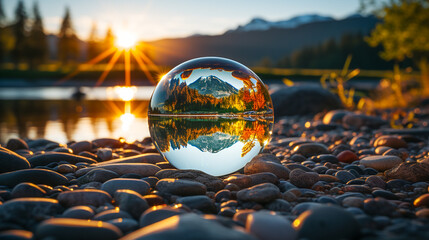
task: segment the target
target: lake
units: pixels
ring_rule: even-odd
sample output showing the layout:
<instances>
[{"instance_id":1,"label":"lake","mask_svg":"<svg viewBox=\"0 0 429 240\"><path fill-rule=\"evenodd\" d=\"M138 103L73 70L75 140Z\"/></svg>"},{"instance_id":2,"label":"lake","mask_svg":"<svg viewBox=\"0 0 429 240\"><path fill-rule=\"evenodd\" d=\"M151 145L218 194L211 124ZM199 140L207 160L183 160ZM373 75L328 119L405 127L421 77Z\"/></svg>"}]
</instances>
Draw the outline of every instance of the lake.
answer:
<instances>
[{"instance_id":1,"label":"lake","mask_svg":"<svg viewBox=\"0 0 429 240\"><path fill-rule=\"evenodd\" d=\"M128 103L122 100L121 92L113 87L81 87L79 91L86 94L83 98L76 94L77 87L34 87L28 88L22 87L0 88L0 107L1 111L0 120L0 142L4 143L10 138L16 137L33 139L44 138L63 143L73 140L91 140L96 138L109 137L117 138L122 137L129 141L140 140L146 137L150 136L147 121L147 109L149 100L154 88L149 86L133 88L134 100ZM126 114L128 108L131 114Z\"/></svg>"}]
</instances>

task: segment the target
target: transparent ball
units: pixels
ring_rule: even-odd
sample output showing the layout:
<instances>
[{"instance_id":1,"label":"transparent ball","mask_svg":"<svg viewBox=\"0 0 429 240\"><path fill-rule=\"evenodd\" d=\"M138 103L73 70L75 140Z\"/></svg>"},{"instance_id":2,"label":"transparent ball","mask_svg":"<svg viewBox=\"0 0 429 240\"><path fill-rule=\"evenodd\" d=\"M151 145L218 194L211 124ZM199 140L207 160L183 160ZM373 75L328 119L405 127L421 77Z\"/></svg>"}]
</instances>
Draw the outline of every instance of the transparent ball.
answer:
<instances>
[{"instance_id":1,"label":"transparent ball","mask_svg":"<svg viewBox=\"0 0 429 240\"><path fill-rule=\"evenodd\" d=\"M150 101L148 115L150 132L155 145L167 161L178 169L190 169L199 170L215 176L225 175L239 170L256 155L261 152L270 139L273 125L273 109L271 99L264 84L255 73L245 66L232 60L216 57L206 57L195 59L182 63L163 76L155 89Z\"/></svg>"}]
</instances>

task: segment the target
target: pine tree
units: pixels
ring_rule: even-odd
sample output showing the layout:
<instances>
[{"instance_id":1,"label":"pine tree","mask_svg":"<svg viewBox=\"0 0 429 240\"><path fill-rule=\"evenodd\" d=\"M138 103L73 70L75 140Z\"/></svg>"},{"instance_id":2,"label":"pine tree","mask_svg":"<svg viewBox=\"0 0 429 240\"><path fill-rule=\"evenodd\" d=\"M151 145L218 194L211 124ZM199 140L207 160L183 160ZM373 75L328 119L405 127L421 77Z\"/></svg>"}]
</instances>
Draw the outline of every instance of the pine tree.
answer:
<instances>
[{"instance_id":1,"label":"pine tree","mask_svg":"<svg viewBox=\"0 0 429 240\"><path fill-rule=\"evenodd\" d=\"M99 44L97 37L97 26L95 22L92 25L90 33L88 40L87 58L90 59L91 59L95 57L99 54L100 51L98 50L100 49Z\"/></svg>"},{"instance_id":2,"label":"pine tree","mask_svg":"<svg viewBox=\"0 0 429 240\"><path fill-rule=\"evenodd\" d=\"M58 37L59 37L58 48L58 53L59 59L63 64L67 64L71 61L76 61L79 55L79 44L78 39L76 35L72 26L71 16L70 15L70 11L68 7L66 7L66 11L63 19Z\"/></svg>"},{"instance_id":3,"label":"pine tree","mask_svg":"<svg viewBox=\"0 0 429 240\"><path fill-rule=\"evenodd\" d=\"M25 7L23 2L24 1L20 0L15 11L15 22L13 25L13 32L15 40L14 46L12 50L12 58L16 67L20 62L24 61L27 42L26 29L27 19L27 15L25 11Z\"/></svg>"},{"instance_id":4,"label":"pine tree","mask_svg":"<svg viewBox=\"0 0 429 240\"><path fill-rule=\"evenodd\" d=\"M33 7L34 20L31 27L28 46L29 46L27 53L30 63L30 67L34 67L44 62L46 59L48 52L47 41L46 36L44 32L42 17L41 17L37 2L36 2Z\"/></svg>"}]
</instances>

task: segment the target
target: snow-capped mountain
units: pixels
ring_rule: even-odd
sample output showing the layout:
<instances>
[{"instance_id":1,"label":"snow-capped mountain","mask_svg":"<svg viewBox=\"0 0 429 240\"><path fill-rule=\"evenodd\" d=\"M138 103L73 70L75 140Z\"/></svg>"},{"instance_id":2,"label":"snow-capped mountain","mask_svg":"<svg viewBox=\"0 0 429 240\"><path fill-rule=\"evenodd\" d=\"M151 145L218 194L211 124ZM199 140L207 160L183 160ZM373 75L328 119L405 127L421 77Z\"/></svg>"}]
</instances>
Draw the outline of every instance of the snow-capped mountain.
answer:
<instances>
[{"instance_id":1,"label":"snow-capped mountain","mask_svg":"<svg viewBox=\"0 0 429 240\"><path fill-rule=\"evenodd\" d=\"M267 30L273 28L294 28L304 24L316 22L328 21L335 20L331 17L327 16L323 16L315 14L308 14L306 15L302 15L291 18L287 20L276 21L272 22L261 18L253 18L250 22L243 26L240 25L237 29L231 31L262 31Z\"/></svg>"}]
</instances>

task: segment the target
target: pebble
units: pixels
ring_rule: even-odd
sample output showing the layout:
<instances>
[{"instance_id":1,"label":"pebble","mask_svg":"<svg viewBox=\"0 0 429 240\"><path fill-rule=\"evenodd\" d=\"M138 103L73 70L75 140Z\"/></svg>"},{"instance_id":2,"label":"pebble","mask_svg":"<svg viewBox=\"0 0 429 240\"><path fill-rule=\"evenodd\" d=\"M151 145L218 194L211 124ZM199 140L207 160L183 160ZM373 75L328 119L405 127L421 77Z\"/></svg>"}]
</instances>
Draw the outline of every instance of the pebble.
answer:
<instances>
[{"instance_id":1,"label":"pebble","mask_svg":"<svg viewBox=\"0 0 429 240\"><path fill-rule=\"evenodd\" d=\"M349 150L345 150L338 154L337 157L339 162L347 163L351 163L357 160L359 160L358 156L353 152Z\"/></svg>"},{"instance_id":2,"label":"pebble","mask_svg":"<svg viewBox=\"0 0 429 240\"><path fill-rule=\"evenodd\" d=\"M135 218L138 219L145 210L149 208L149 205L146 199L144 198L138 193L132 190L126 189L122 190L119 190L115 191L114 195L114 199L116 203L119 208L120 209L129 213Z\"/></svg>"},{"instance_id":3,"label":"pebble","mask_svg":"<svg viewBox=\"0 0 429 240\"><path fill-rule=\"evenodd\" d=\"M61 216L63 218L86 219L92 219L95 214L93 209L87 206L82 206L84 205L80 206L77 206L68 208Z\"/></svg>"},{"instance_id":4,"label":"pebble","mask_svg":"<svg viewBox=\"0 0 429 240\"><path fill-rule=\"evenodd\" d=\"M91 152L92 148L92 143L88 141L79 141L81 142L77 142L70 145L69 148L72 149L74 154L79 154L81 152L86 151Z\"/></svg>"},{"instance_id":5,"label":"pebble","mask_svg":"<svg viewBox=\"0 0 429 240\"><path fill-rule=\"evenodd\" d=\"M99 213L94 216L93 220L102 221L106 222L107 221L120 218L128 219L132 219L132 216L128 213L124 211L117 209L111 209L109 210L103 211Z\"/></svg>"},{"instance_id":6,"label":"pebble","mask_svg":"<svg viewBox=\"0 0 429 240\"><path fill-rule=\"evenodd\" d=\"M83 184L91 182L99 182L103 183L111 179L120 177L118 176L120 175L112 171L100 168L96 168L89 171L84 175L78 178L78 182L79 184Z\"/></svg>"},{"instance_id":7,"label":"pebble","mask_svg":"<svg viewBox=\"0 0 429 240\"><path fill-rule=\"evenodd\" d=\"M66 207L70 207L82 205L89 205L97 207L112 202L111 196L106 192L101 190L91 189L83 189L81 190L68 191L60 193L57 198L60 204Z\"/></svg>"},{"instance_id":8,"label":"pebble","mask_svg":"<svg viewBox=\"0 0 429 240\"><path fill-rule=\"evenodd\" d=\"M20 198L16 199L10 200L0 205L0 223L12 223L16 226L20 226L21 228L30 229L36 224L45 219L50 218L59 214L63 211L63 209L57 200L53 199L43 198Z\"/></svg>"},{"instance_id":9,"label":"pebble","mask_svg":"<svg viewBox=\"0 0 429 240\"><path fill-rule=\"evenodd\" d=\"M15 230L9 230L0 232L0 239L9 240L29 240L33 239L33 233L29 231L23 230L13 229Z\"/></svg>"},{"instance_id":10,"label":"pebble","mask_svg":"<svg viewBox=\"0 0 429 240\"><path fill-rule=\"evenodd\" d=\"M108 193L112 196L114 195L115 191L119 190L124 189L132 190L142 195L144 195L148 193L150 189L150 185L147 182L140 179L135 179L125 178L127 179L120 178L117 178L109 180L102 184L101 189L102 190L106 191Z\"/></svg>"},{"instance_id":11,"label":"pebble","mask_svg":"<svg viewBox=\"0 0 429 240\"><path fill-rule=\"evenodd\" d=\"M0 173L4 173L23 169L27 169L30 168L30 163L23 157L8 149L0 147L0 160L1 158L0 165Z\"/></svg>"},{"instance_id":12,"label":"pebble","mask_svg":"<svg viewBox=\"0 0 429 240\"><path fill-rule=\"evenodd\" d=\"M244 173L247 174L252 174L266 172L270 172L277 176L280 179L285 179L285 180L289 179L289 169L278 163L270 161L266 161L255 159L253 159L253 160L247 163L244 168Z\"/></svg>"},{"instance_id":13,"label":"pebble","mask_svg":"<svg viewBox=\"0 0 429 240\"><path fill-rule=\"evenodd\" d=\"M191 196L181 197L176 200L176 203L182 204L187 206L192 209L196 209L202 212L207 213L216 213L216 208L214 204L214 201L207 196L203 195L197 195L195 196Z\"/></svg>"},{"instance_id":14,"label":"pebble","mask_svg":"<svg viewBox=\"0 0 429 240\"><path fill-rule=\"evenodd\" d=\"M292 170L289 177L290 177L290 182L294 185L298 187L305 188L311 188L318 180L319 182L319 176L317 173L313 172L306 172L300 169L296 169Z\"/></svg>"},{"instance_id":15,"label":"pebble","mask_svg":"<svg viewBox=\"0 0 429 240\"><path fill-rule=\"evenodd\" d=\"M425 193L427 194L424 194L415 199L413 203L415 207L429 207L429 193Z\"/></svg>"},{"instance_id":16,"label":"pebble","mask_svg":"<svg viewBox=\"0 0 429 240\"><path fill-rule=\"evenodd\" d=\"M116 219L113 219L106 222L109 223L115 226L120 229L122 233L126 234L136 230L139 228L139 224L136 220L128 218L120 218Z\"/></svg>"},{"instance_id":17,"label":"pebble","mask_svg":"<svg viewBox=\"0 0 429 240\"><path fill-rule=\"evenodd\" d=\"M113 156L112 153L112 149L110 148L101 148L97 149L96 155L97 155L99 159L103 162L106 161L111 160Z\"/></svg>"},{"instance_id":18,"label":"pebble","mask_svg":"<svg viewBox=\"0 0 429 240\"><path fill-rule=\"evenodd\" d=\"M259 184L249 188L243 189L237 192L237 199L241 201L247 201L261 203L267 203L274 200L275 199L279 198L281 196L279 188L275 185L270 183L262 183L264 184Z\"/></svg>"},{"instance_id":19,"label":"pebble","mask_svg":"<svg viewBox=\"0 0 429 240\"><path fill-rule=\"evenodd\" d=\"M401 148L407 148L407 144L404 140L394 136L381 136L377 138L374 143L374 147L383 146L385 146L398 149Z\"/></svg>"},{"instance_id":20,"label":"pebble","mask_svg":"<svg viewBox=\"0 0 429 240\"><path fill-rule=\"evenodd\" d=\"M355 176L351 173L348 171L343 170L339 171L335 173L335 177L339 179L342 183L347 183L347 182L352 180L356 178L356 176Z\"/></svg>"},{"instance_id":21,"label":"pebble","mask_svg":"<svg viewBox=\"0 0 429 240\"><path fill-rule=\"evenodd\" d=\"M57 163L62 161L67 162L70 164L75 164L81 162L83 162L91 164L96 163L96 161L90 158L85 157L67 153L63 153L57 152L59 153L48 153L42 154L29 158L28 160L32 167L41 166L45 166L51 163L55 162Z\"/></svg>"},{"instance_id":22,"label":"pebble","mask_svg":"<svg viewBox=\"0 0 429 240\"><path fill-rule=\"evenodd\" d=\"M43 197L46 195L46 191L38 186L32 183L20 183L14 187L11 193L11 197L14 198L37 197Z\"/></svg>"},{"instance_id":23,"label":"pebble","mask_svg":"<svg viewBox=\"0 0 429 240\"><path fill-rule=\"evenodd\" d=\"M397 200L400 198L391 192L386 190L376 190L372 192L372 195L375 197L380 197L391 200Z\"/></svg>"},{"instance_id":24,"label":"pebble","mask_svg":"<svg viewBox=\"0 0 429 240\"><path fill-rule=\"evenodd\" d=\"M143 213L140 218L139 225L142 228L161 221L165 219L169 218L173 216L179 215L184 213L184 211L180 209L169 206L162 206L158 207L154 207L150 208Z\"/></svg>"},{"instance_id":25,"label":"pebble","mask_svg":"<svg viewBox=\"0 0 429 240\"><path fill-rule=\"evenodd\" d=\"M49 219L41 223L37 228L35 232L35 239L55 239L74 240L78 239L83 240L95 240L93 239L115 240L122 236L122 233L119 228L109 223L104 222L100 221L92 221L77 219L57 218Z\"/></svg>"},{"instance_id":26,"label":"pebble","mask_svg":"<svg viewBox=\"0 0 429 240\"><path fill-rule=\"evenodd\" d=\"M195 181L204 184L207 188L208 191L212 191L216 192L223 189L224 188L226 184L220 178L212 176L201 171L195 170L183 170L169 169L165 169L167 170L162 170L156 173L155 176L160 179L167 178L173 178L189 180Z\"/></svg>"},{"instance_id":27,"label":"pebble","mask_svg":"<svg viewBox=\"0 0 429 240\"><path fill-rule=\"evenodd\" d=\"M103 169L112 171L118 174L119 175L123 175L129 173L133 173L141 175L142 177L146 177L155 175L157 172L161 170L159 167L153 164L141 163L118 163L116 164L108 164L100 166L95 167L83 168L77 171L76 174L79 177L94 169L98 169L102 168Z\"/></svg>"},{"instance_id":28,"label":"pebble","mask_svg":"<svg viewBox=\"0 0 429 240\"><path fill-rule=\"evenodd\" d=\"M179 215L157 222L150 226L145 227L131 233L120 239L123 240L146 239L168 240L173 239L179 240L194 239L217 240L219 239L230 240L256 240L256 238L251 235L241 231L226 227L214 220L207 220L195 214L182 214L184 215Z\"/></svg>"},{"instance_id":29,"label":"pebble","mask_svg":"<svg viewBox=\"0 0 429 240\"><path fill-rule=\"evenodd\" d=\"M272 201L264 206L267 209L272 211L281 212L290 212L291 208L292 208L290 203L288 201L281 199L276 199Z\"/></svg>"},{"instance_id":30,"label":"pebble","mask_svg":"<svg viewBox=\"0 0 429 240\"><path fill-rule=\"evenodd\" d=\"M331 206L320 206L320 207L307 211L299 215L292 225L298 232L298 237L308 239L354 239L358 237L360 233L358 222L355 219L352 214L339 207Z\"/></svg>"},{"instance_id":31,"label":"pebble","mask_svg":"<svg viewBox=\"0 0 429 240\"><path fill-rule=\"evenodd\" d=\"M189 180L179 179L172 179L166 178L158 181L156 185L156 189L162 193L166 193L168 194L184 196L195 195L205 195L207 190L207 188L204 184L197 182Z\"/></svg>"},{"instance_id":32,"label":"pebble","mask_svg":"<svg viewBox=\"0 0 429 240\"><path fill-rule=\"evenodd\" d=\"M43 169L25 169L23 170L19 170L11 172L0 174L0 185L12 187L19 184L24 182L28 182L36 184L44 184L50 186L66 185L68 183L68 179L62 175L58 173L51 170Z\"/></svg>"},{"instance_id":33,"label":"pebble","mask_svg":"<svg viewBox=\"0 0 429 240\"><path fill-rule=\"evenodd\" d=\"M18 138L10 138L6 144L6 146L5 147L10 150L13 151L24 149L29 149L29 147L27 143L23 140Z\"/></svg>"},{"instance_id":34,"label":"pebble","mask_svg":"<svg viewBox=\"0 0 429 240\"><path fill-rule=\"evenodd\" d=\"M306 157L308 157L321 154L326 154L330 153L326 146L322 144L318 143L304 143L297 146L293 149L293 154L300 154Z\"/></svg>"},{"instance_id":35,"label":"pebble","mask_svg":"<svg viewBox=\"0 0 429 240\"><path fill-rule=\"evenodd\" d=\"M419 210L415 213L416 217L421 218L427 218L425 219L429 218L429 209L427 208L423 208L425 209L421 209Z\"/></svg>"},{"instance_id":36,"label":"pebble","mask_svg":"<svg viewBox=\"0 0 429 240\"><path fill-rule=\"evenodd\" d=\"M396 167L385 172L385 176L390 179L399 179L411 182L429 181L429 164L423 163L401 163L400 165Z\"/></svg>"},{"instance_id":37,"label":"pebble","mask_svg":"<svg viewBox=\"0 0 429 240\"><path fill-rule=\"evenodd\" d=\"M231 183L232 183L238 186L240 189L245 188L252 186L252 179L250 176L241 174L236 174L238 175L232 175L222 181L226 184Z\"/></svg>"},{"instance_id":38,"label":"pebble","mask_svg":"<svg viewBox=\"0 0 429 240\"><path fill-rule=\"evenodd\" d=\"M297 239L297 233L295 229L291 226L291 222L284 217L263 212L255 212L257 213L252 213L247 216L246 224L245 226L247 231L255 236L260 240L293 240Z\"/></svg>"},{"instance_id":39,"label":"pebble","mask_svg":"<svg viewBox=\"0 0 429 240\"><path fill-rule=\"evenodd\" d=\"M369 198L364 201L364 211L368 214L373 215L377 215L390 216L395 212L396 208L397 208L395 204L389 201L382 198Z\"/></svg>"},{"instance_id":40,"label":"pebble","mask_svg":"<svg viewBox=\"0 0 429 240\"><path fill-rule=\"evenodd\" d=\"M381 177L377 176L370 176L365 179L365 183L370 187L372 188L376 187L384 189L386 188L386 183Z\"/></svg>"},{"instance_id":41,"label":"pebble","mask_svg":"<svg viewBox=\"0 0 429 240\"><path fill-rule=\"evenodd\" d=\"M360 160L360 164L365 165L363 166L373 168L379 171L384 171L393 168L397 166L403 162L402 159L396 156L369 156Z\"/></svg>"},{"instance_id":42,"label":"pebble","mask_svg":"<svg viewBox=\"0 0 429 240\"><path fill-rule=\"evenodd\" d=\"M352 197L347 197L342 201L342 205L346 207L351 207L362 208L364 205L364 199L363 199L359 197L355 197L351 196Z\"/></svg>"}]
</instances>

